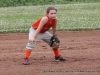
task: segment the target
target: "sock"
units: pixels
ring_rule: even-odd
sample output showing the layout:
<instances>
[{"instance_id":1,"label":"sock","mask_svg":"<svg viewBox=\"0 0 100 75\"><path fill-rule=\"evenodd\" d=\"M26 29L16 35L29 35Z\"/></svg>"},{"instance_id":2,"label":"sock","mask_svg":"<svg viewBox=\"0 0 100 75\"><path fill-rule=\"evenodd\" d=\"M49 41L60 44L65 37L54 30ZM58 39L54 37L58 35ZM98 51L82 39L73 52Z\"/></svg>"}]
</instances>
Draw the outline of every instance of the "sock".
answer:
<instances>
[{"instance_id":1,"label":"sock","mask_svg":"<svg viewBox=\"0 0 100 75\"><path fill-rule=\"evenodd\" d=\"M60 56L59 50L57 49L53 49L54 53L56 57Z\"/></svg>"},{"instance_id":2,"label":"sock","mask_svg":"<svg viewBox=\"0 0 100 75\"><path fill-rule=\"evenodd\" d=\"M26 50L25 55L26 58L30 58L29 57L31 53L31 51L30 50Z\"/></svg>"}]
</instances>

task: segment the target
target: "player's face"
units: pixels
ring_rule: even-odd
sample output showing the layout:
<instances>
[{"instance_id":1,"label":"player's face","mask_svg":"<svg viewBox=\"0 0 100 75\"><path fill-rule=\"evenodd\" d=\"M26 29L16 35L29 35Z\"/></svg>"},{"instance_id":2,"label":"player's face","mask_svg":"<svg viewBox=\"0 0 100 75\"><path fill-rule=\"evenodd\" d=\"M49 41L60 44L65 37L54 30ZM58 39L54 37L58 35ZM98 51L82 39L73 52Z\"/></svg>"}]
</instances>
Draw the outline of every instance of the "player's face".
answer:
<instances>
[{"instance_id":1,"label":"player's face","mask_svg":"<svg viewBox=\"0 0 100 75\"><path fill-rule=\"evenodd\" d=\"M48 14L49 18L51 19L55 19L56 17L56 12L57 14L56 10L50 10Z\"/></svg>"}]
</instances>

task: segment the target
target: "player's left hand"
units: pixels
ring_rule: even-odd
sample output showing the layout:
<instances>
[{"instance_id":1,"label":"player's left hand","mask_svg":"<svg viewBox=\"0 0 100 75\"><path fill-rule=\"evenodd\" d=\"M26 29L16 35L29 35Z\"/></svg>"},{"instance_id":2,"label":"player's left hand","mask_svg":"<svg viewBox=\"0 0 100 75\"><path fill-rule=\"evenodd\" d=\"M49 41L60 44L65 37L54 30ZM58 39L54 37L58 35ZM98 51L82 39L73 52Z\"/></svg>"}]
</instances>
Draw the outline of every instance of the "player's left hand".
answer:
<instances>
[{"instance_id":1,"label":"player's left hand","mask_svg":"<svg viewBox=\"0 0 100 75\"><path fill-rule=\"evenodd\" d=\"M52 36L50 40L51 42L50 46L53 48L59 48L60 42L60 41L57 36Z\"/></svg>"}]
</instances>

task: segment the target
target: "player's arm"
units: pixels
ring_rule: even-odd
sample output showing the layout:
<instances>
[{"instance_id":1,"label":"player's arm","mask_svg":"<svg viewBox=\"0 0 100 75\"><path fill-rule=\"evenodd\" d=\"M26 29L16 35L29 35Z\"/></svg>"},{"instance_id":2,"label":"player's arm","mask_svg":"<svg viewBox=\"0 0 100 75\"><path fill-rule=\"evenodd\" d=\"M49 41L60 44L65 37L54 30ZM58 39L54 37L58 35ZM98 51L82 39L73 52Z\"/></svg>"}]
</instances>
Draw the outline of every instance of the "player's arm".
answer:
<instances>
[{"instance_id":1,"label":"player's arm","mask_svg":"<svg viewBox=\"0 0 100 75\"><path fill-rule=\"evenodd\" d=\"M45 24L47 23L48 19L47 17L43 17L41 20L39 25L38 28L37 28L35 33L33 37L36 38L39 33Z\"/></svg>"},{"instance_id":2,"label":"player's arm","mask_svg":"<svg viewBox=\"0 0 100 75\"><path fill-rule=\"evenodd\" d=\"M57 17L56 20L55 24L52 28L52 32L54 36L58 34L56 34L56 29L57 21Z\"/></svg>"},{"instance_id":3,"label":"player's arm","mask_svg":"<svg viewBox=\"0 0 100 75\"><path fill-rule=\"evenodd\" d=\"M29 43L30 43L34 42L37 36L40 32L44 25L47 23L48 19L47 17L43 17L41 20L39 25L34 34L33 38L29 39Z\"/></svg>"}]
</instances>

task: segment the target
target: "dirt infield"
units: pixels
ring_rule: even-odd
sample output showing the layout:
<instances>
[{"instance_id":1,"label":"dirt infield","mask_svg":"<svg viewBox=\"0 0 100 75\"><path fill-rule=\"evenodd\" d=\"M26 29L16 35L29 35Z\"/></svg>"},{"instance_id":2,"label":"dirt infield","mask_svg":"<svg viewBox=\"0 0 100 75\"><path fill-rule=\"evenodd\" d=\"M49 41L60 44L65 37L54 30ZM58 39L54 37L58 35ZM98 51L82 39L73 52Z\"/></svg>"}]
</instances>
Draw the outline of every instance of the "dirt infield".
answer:
<instances>
[{"instance_id":1,"label":"dirt infield","mask_svg":"<svg viewBox=\"0 0 100 75\"><path fill-rule=\"evenodd\" d=\"M30 65L22 65L23 59L24 57L25 47L28 40L28 33L14 33L4 34L0 34L0 75L100 75L100 31L98 30L96 31L93 30L89 31L59 31L58 33L58 37L59 37L61 41L60 48L60 53L61 53L63 57L67 58L67 61L63 62L55 62L54 59L54 55L52 49L44 42L43 41L37 42L37 44L32 53L30 57Z\"/></svg>"}]
</instances>

